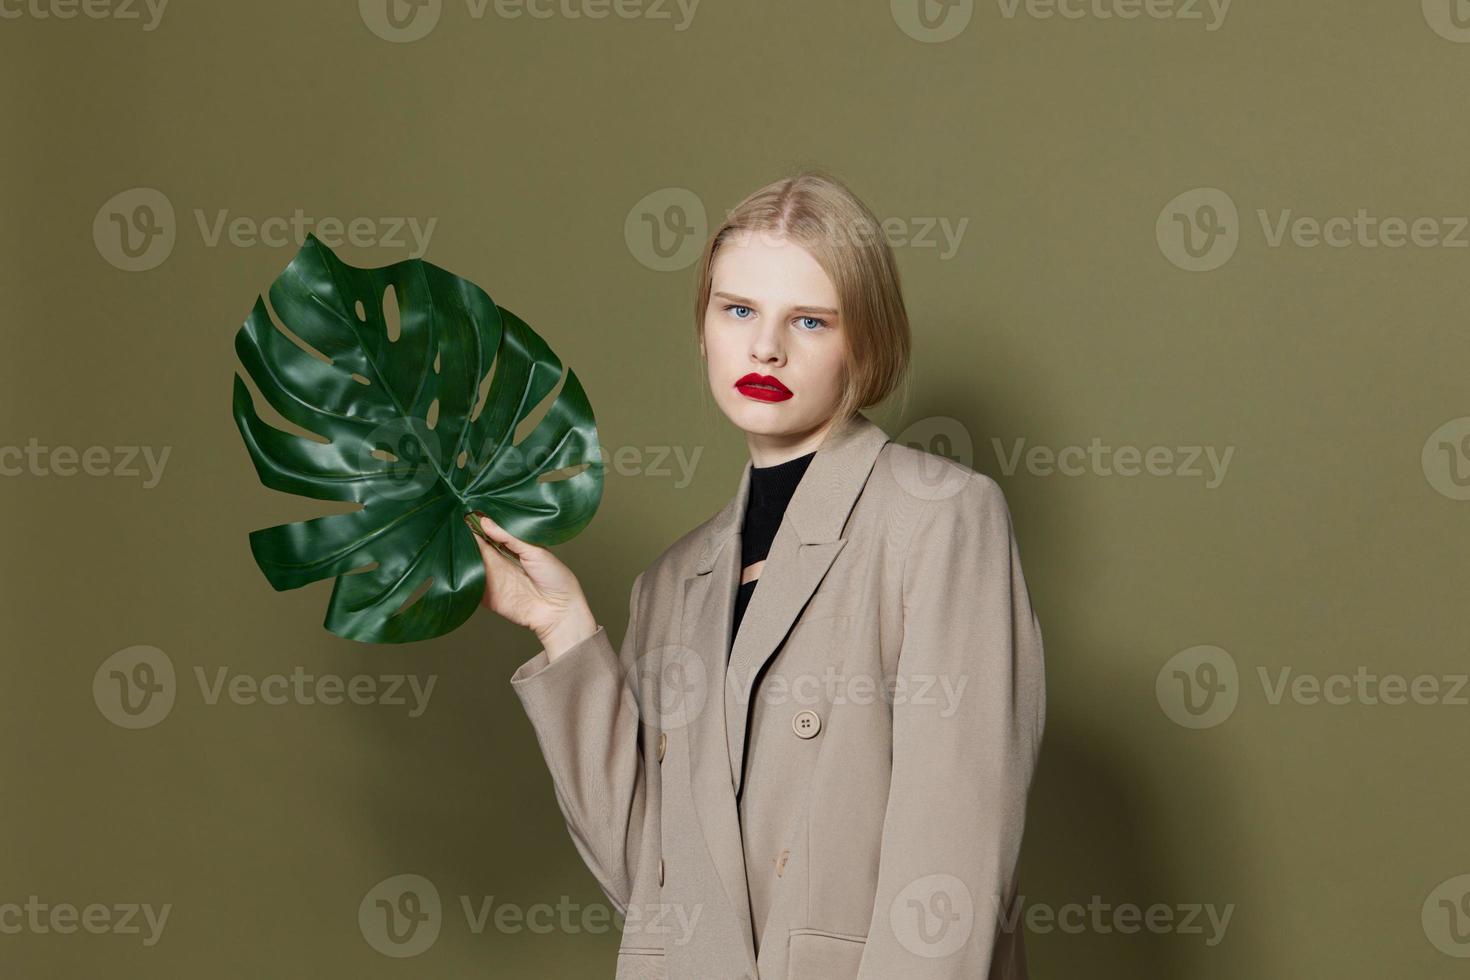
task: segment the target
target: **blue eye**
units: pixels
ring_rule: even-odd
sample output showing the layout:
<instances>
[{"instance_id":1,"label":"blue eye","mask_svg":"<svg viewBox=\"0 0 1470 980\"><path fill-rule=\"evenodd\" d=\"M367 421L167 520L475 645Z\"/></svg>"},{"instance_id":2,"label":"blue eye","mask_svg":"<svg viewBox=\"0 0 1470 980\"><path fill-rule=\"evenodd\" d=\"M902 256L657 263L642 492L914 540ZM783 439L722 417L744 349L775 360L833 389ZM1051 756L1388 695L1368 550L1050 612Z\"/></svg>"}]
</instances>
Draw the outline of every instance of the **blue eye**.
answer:
<instances>
[{"instance_id":1,"label":"blue eye","mask_svg":"<svg viewBox=\"0 0 1470 980\"><path fill-rule=\"evenodd\" d=\"M752 312L749 307L736 304L727 306L724 308L728 311L744 310L748 312ZM741 316L737 313L736 318L739 319L747 319L748 317Z\"/></svg>"},{"instance_id":2,"label":"blue eye","mask_svg":"<svg viewBox=\"0 0 1470 980\"><path fill-rule=\"evenodd\" d=\"M808 316L804 316L798 319L802 321L809 321L819 327L826 327L826 322L816 317Z\"/></svg>"}]
</instances>

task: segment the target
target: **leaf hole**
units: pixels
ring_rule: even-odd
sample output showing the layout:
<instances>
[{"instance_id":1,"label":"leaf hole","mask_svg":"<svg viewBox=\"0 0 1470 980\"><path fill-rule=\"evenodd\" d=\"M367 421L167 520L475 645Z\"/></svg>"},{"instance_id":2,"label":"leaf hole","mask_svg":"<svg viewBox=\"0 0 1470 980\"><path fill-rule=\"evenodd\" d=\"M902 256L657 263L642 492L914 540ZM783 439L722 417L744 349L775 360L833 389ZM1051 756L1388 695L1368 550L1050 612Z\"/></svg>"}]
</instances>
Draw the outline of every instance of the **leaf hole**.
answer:
<instances>
[{"instance_id":1,"label":"leaf hole","mask_svg":"<svg viewBox=\"0 0 1470 980\"><path fill-rule=\"evenodd\" d=\"M434 429L438 420L440 401L436 397L431 403L426 414L426 422L427 426L430 430Z\"/></svg>"},{"instance_id":2,"label":"leaf hole","mask_svg":"<svg viewBox=\"0 0 1470 980\"><path fill-rule=\"evenodd\" d=\"M457 458L457 468L462 469L467 465L468 457L468 451L463 449Z\"/></svg>"},{"instance_id":3,"label":"leaf hole","mask_svg":"<svg viewBox=\"0 0 1470 980\"><path fill-rule=\"evenodd\" d=\"M351 570L345 573L349 575L366 573L377 569L381 565L377 560L373 562Z\"/></svg>"},{"instance_id":4,"label":"leaf hole","mask_svg":"<svg viewBox=\"0 0 1470 980\"><path fill-rule=\"evenodd\" d=\"M395 286L390 283L385 289L383 300L383 310L388 340L395 343L400 337L401 328L399 304Z\"/></svg>"},{"instance_id":5,"label":"leaf hole","mask_svg":"<svg viewBox=\"0 0 1470 980\"><path fill-rule=\"evenodd\" d=\"M425 595L435 579L431 576L421 583L397 610L391 615L397 616L401 614Z\"/></svg>"},{"instance_id":6,"label":"leaf hole","mask_svg":"<svg viewBox=\"0 0 1470 980\"><path fill-rule=\"evenodd\" d=\"M236 375L242 379L251 395L252 405L258 417L267 425L284 433L302 438L321 445L330 445L332 440L314 432L284 417L263 395L248 372L241 372Z\"/></svg>"},{"instance_id":7,"label":"leaf hole","mask_svg":"<svg viewBox=\"0 0 1470 980\"><path fill-rule=\"evenodd\" d=\"M565 385L567 375L564 371L558 381L525 417L512 435L512 444L518 446L533 432L538 428L560 396L562 390Z\"/></svg>"},{"instance_id":8,"label":"leaf hole","mask_svg":"<svg viewBox=\"0 0 1470 980\"><path fill-rule=\"evenodd\" d=\"M490 368L481 380L476 401L470 416L472 422L478 420L486 404L498 363L498 357L492 363Z\"/></svg>"},{"instance_id":9,"label":"leaf hole","mask_svg":"<svg viewBox=\"0 0 1470 980\"><path fill-rule=\"evenodd\" d=\"M572 478L584 471L592 465L591 460L543 473L538 476L538 482L556 482Z\"/></svg>"},{"instance_id":10,"label":"leaf hole","mask_svg":"<svg viewBox=\"0 0 1470 980\"><path fill-rule=\"evenodd\" d=\"M364 376L356 373L351 375L353 380L363 385L371 385L371 380Z\"/></svg>"},{"instance_id":11,"label":"leaf hole","mask_svg":"<svg viewBox=\"0 0 1470 980\"><path fill-rule=\"evenodd\" d=\"M367 316L366 309L362 301L360 299L355 301L355 312L358 319L362 322L367 323Z\"/></svg>"},{"instance_id":12,"label":"leaf hole","mask_svg":"<svg viewBox=\"0 0 1470 980\"><path fill-rule=\"evenodd\" d=\"M399 461L399 457L389 451L379 448L375 448L368 454L373 458L392 463Z\"/></svg>"},{"instance_id":13,"label":"leaf hole","mask_svg":"<svg viewBox=\"0 0 1470 980\"><path fill-rule=\"evenodd\" d=\"M267 313L272 324L281 334L306 353L324 363L329 365L334 364L333 359L307 342L286 326L281 318L267 300L266 303Z\"/></svg>"}]
</instances>

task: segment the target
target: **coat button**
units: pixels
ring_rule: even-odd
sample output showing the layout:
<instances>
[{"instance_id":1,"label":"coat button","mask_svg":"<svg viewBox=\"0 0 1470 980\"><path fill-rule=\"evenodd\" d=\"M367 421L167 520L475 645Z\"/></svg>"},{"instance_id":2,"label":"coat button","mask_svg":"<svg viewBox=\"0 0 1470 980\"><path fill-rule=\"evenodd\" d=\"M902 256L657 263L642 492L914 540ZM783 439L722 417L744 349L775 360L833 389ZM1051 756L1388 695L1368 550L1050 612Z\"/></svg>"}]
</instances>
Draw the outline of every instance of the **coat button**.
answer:
<instances>
[{"instance_id":1,"label":"coat button","mask_svg":"<svg viewBox=\"0 0 1470 980\"><path fill-rule=\"evenodd\" d=\"M667 732L660 732L657 741L657 748L658 760L662 762L665 755L667 744Z\"/></svg>"},{"instance_id":2,"label":"coat button","mask_svg":"<svg viewBox=\"0 0 1470 980\"><path fill-rule=\"evenodd\" d=\"M812 738L819 732L821 725L820 717L813 711L808 708L797 713L792 720L792 728L799 737L806 739Z\"/></svg>"},{"instance_id":3,"label":"coat button","mask_svg":"<svg viewBox=\"0 0 1470 980\"><path fill-rule=\"evenodd\" d=\"M776 863L776 872L778 877L781 877L785 866L789 858L789 849L783 849Z\"/></svg>"},{"instance_id":4,"label":"coat button","mask_svg":"<svg viewBox=\"0 0 1470 980\"><path fill-rule=\"evenodd\" d=\"M664 861L661 856L659 863L659 875L658 880L661 887L664 883Z\"/></svg>"}]
</instances>

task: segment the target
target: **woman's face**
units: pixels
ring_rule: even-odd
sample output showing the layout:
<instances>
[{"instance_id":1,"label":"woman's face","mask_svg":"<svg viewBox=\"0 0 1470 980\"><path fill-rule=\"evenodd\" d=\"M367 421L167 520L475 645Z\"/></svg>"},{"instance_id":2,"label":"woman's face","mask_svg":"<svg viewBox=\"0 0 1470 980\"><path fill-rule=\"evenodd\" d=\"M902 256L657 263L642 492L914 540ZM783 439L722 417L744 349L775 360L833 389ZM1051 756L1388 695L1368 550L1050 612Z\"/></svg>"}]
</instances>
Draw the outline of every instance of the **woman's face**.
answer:
<instances>
[{"instance_id":1,"label":"woman's face","mask_svg":"<svg viewBox=\"0 0 1470 980\"><path fill-rule=\"evenodd\" d=\"M770 465L815 449L831 426L839 402L845 343L836 288L817 261L803 248L773 233L741 233L727 240L717 252L712 269L711 295L704 316L704 336L700 346L716 402L732 422L747 433L755 466ZM754 374L779 383L776 392L746 380Z\"/></svg>"}]
</instances>

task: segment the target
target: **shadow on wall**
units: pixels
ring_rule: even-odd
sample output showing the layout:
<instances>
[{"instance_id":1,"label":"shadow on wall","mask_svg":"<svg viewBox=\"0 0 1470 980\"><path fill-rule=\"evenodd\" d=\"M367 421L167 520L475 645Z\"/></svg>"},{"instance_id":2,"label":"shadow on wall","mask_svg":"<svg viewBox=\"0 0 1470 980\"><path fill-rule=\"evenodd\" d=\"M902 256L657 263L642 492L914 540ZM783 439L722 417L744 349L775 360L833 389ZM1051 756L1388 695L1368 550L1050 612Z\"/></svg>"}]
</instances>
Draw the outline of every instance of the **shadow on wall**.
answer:
<instances>
[{"instance_id":1,"label":"shadow on wall","mask_svg":"<svg viewBox=\"0 0 1470 980\"><path fill-rule=\"evenodd\" d=\"M1249 848L1251 816L1243 809L1214 808L1209 824L1169 825L1167 813L1180 811L1179 791L1150 759L1158 754L1121 743L1116 730L1096 726L1101 718L1065 714L1061 699L1053 696L1038 770L1029 805L1019 889L1041 928L1025 927L1029 966L1033 977L1087 977L1093 980L1214 980L1228 961L1230 976L1269 976L1248 922L1264 915L1257 868L1239 867L1224 884L1207 880L1228 859L1221 856L1222 846L1240 852ZM1238 804L1245 795L1221 787L1217 754L1201 743L1189 751L1201 785L1210 784L1212 798ZM1078 648L1059 636L1048 649L1049 688L1055 691L1065 670L1065 650ZM1156 927L1147 925L1150 906L1154 908ZM1122 912L1128 905L1142 911ZM1203 868L1190 866L1197 857Z\"/></svg>"}]
</instances>

